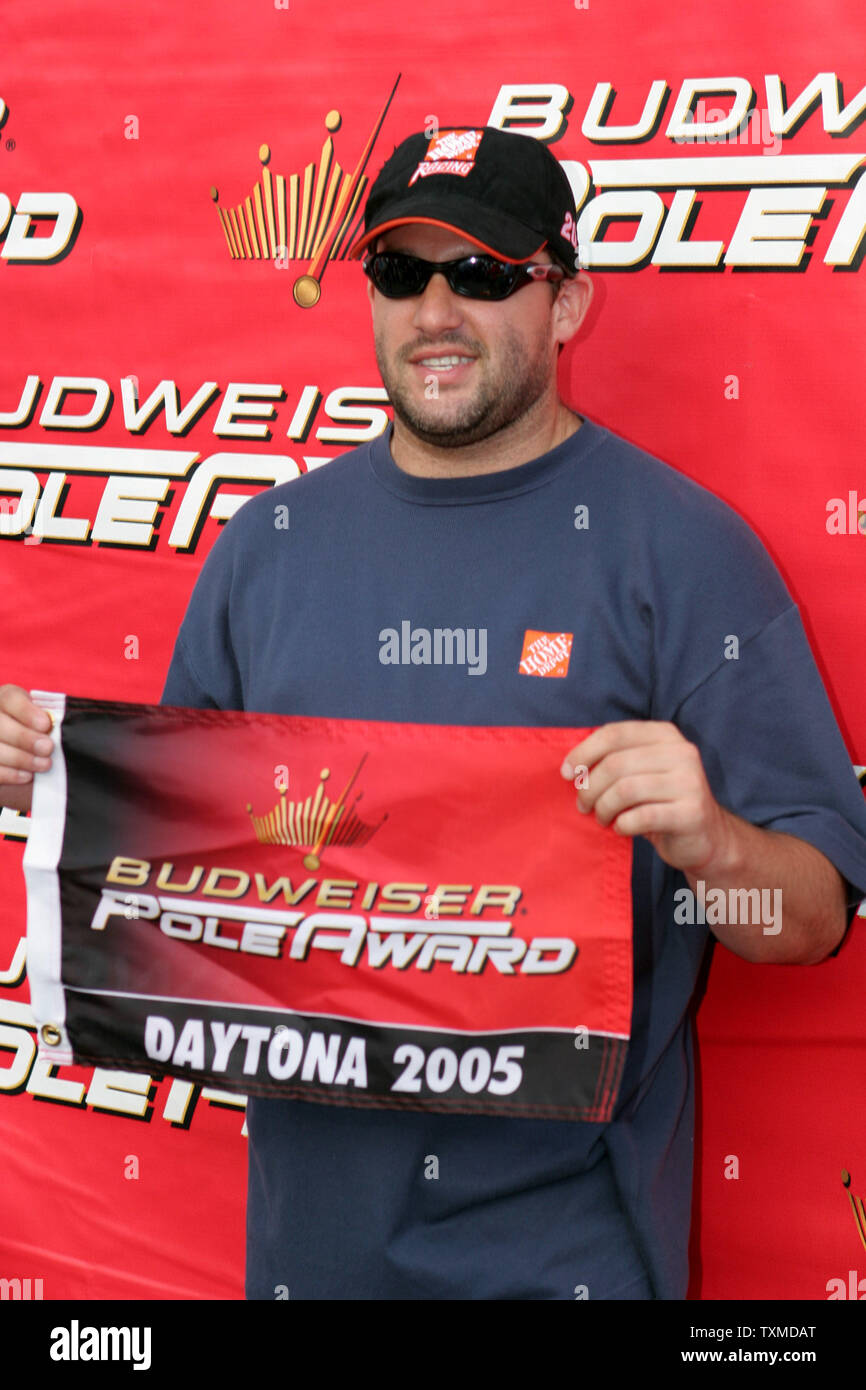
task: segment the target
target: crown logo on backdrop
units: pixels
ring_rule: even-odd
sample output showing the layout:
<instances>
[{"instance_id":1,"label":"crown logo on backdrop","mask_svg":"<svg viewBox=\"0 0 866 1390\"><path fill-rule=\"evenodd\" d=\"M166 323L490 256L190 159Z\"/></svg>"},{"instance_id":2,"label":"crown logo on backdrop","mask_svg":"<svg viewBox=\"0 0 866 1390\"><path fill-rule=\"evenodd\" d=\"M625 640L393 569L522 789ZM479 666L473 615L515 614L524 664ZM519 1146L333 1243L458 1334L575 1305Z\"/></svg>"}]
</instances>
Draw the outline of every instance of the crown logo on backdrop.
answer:
<instances>
[{"instance_id":1,"label":"crown logo on backdrop","mask_svg":"<svg viewBox=\"0 0 866 1390\"><path fill-rule=\"evenodd\" d=\"M363 822L355 808L363 793L358 793L351 808L347 807L346 800L367 756L366 752L337 800L332 802L325 793L324 785L330 776L330 769L322 769L319 784L315 792L302 801L288 800L286 788L281 789L280 800L270 812L263 816L254 816L251 804L246 804L257 840L263 844L282 844L308 849L302 863L309 870L319 869L323 847L333 844L365 846L387 818L387 811L376 825Z\"/></svg>"},{"instance_id":2,"label":"crown logo on backdrop","mask_svg":"<svg viewBox=\"0 0 866 1390\"><path fill-rule=\"evenodd\" d=\"M290 260L310 260L306 271L295 280L292 296L301 307L311 308L320 300L322 275L328 260L344 259L355 237L349 235L368 181L364 171L400 79L400 73L351 174L343 170L335 157L332 136L343 122L339 110L330 110L325 117L326 136L319 161L308 162L302 174L273 174L269 167L271 152L268 144L261 144L258 154L262 165L261 181L255 183L249 195L234 207L221 207L217 187L210 190L232 259L268 259L283 265Z\"/></svg>"},{"instance_id":3,"label":"crown logo on backdrop","mask_svg":"<svg viewBox=\"0 0 866 1390\"><path fill-rule=\"evenodd\" d=\"M866 1250L866 1210L863 1199L853 1194L851 1190L851 1177L846 1169L842 1169L842 1181L847 1193L854 1217L855 1223L861 1242Z\"/></svg>"}]
</instances>

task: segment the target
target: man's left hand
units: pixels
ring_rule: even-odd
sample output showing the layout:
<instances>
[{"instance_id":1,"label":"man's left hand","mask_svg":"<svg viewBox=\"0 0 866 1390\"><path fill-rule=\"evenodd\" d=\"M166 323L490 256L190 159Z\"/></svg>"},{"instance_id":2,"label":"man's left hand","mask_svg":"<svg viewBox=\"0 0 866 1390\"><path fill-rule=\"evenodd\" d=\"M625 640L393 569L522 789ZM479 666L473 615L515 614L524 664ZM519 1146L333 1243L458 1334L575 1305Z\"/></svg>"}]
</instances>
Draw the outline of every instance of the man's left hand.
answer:
<instances>
[{"instance_id":1,"label":"man's left hand","mask_svg":"<svg viewBox=\"0 0 866 1390\"><path fill-rule=\"evenodd\" d=\"M612 826L616 834L645 837L667 864L684 872L698 873L706 866L723 860L730 835L729 815L716 800L709 787L699 750L671 723L657 721L625 721L603 724L568 752L562 766L562 775L578 784L577 806L584 814L594 812L600 824ZM588 769L585 777L578 776L580 768Z\"/></svg>"}]
</instances>

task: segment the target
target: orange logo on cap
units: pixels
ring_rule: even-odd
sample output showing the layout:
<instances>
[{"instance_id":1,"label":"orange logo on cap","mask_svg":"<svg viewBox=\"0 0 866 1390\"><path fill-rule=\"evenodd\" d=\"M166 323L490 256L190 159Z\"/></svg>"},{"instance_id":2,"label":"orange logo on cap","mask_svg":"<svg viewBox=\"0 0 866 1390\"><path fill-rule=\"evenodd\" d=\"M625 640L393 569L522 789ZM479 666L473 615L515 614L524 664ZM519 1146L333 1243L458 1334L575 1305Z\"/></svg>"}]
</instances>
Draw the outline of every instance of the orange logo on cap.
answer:
<instances>
[{"instance_id":1,"label":"orange logo on cap","mask_svg":"<svg viewBox=\"0 0 866 1390\"><path fill-rule=\"evenodd\" d=\"M549 633L526 629L518 673L530 676L563 678L567 675L573 642L573 633Z\"/></svg>"},{"instance_id":2,"label":"orange logo on cap","mask_svg":"<svg viewBox=\"0 0 866 1390\"><path fill-rule=\"evenodd\" d=\"M457 159L473 161L484 131L477 130L451 130L442 132L431 141L425 159L430 160Z\"/></svg>"},{"instance_id":3,"label":"orange logo on cap","mask_svg":"<svg viewBox=\"0 0 866 1390\"><path fill-rule=\"evenodd\" d=\"M410 187L418 180L432 174L449 173L464 177L470 173L484 132L478 129L471 130L454 130L442 131L431 140L423 161L418 164L409 181Z\"/></svg>"}]
</instances>

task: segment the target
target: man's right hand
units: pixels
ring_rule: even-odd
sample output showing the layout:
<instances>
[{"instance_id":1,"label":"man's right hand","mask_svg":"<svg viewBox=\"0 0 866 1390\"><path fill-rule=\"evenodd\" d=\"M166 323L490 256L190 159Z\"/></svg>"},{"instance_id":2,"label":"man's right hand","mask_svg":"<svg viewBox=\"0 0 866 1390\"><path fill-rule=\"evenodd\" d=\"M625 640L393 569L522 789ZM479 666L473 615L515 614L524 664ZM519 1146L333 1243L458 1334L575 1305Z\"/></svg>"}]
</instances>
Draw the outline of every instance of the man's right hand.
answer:
<instances>
[{"instance_id":1,"label":"man's right hand","mask_svg":"<svg viewBox=\"0 0 866 1390\"><path fill-rule=\"evenodd\" d=\"M0 687L0 805L19 811L29 812L31 807L34 772L47 770L51 765L52 740L45 737L53 725L48 713L32 702L27 689L7 684Z\"/></svg>"}]
</instances>

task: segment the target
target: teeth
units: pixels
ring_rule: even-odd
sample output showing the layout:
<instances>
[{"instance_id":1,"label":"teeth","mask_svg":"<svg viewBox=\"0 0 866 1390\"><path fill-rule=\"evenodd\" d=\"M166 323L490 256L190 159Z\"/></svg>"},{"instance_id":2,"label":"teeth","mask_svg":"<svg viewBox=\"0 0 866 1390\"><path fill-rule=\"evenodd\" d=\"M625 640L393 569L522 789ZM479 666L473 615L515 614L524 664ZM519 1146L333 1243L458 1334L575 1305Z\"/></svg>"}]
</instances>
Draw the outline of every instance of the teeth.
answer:
<instances>
[{"instance_id":1,"label":"teeth","mask_svg":"<svg viewBox=\"0 0 866 1390\"><path fill-rule=\"evenodd\" d=\"M473 360L471 358L459 356L455 356L421 359L421 364L426 366L435 367L449 367Z\"/></svg>"}]
</instances>

